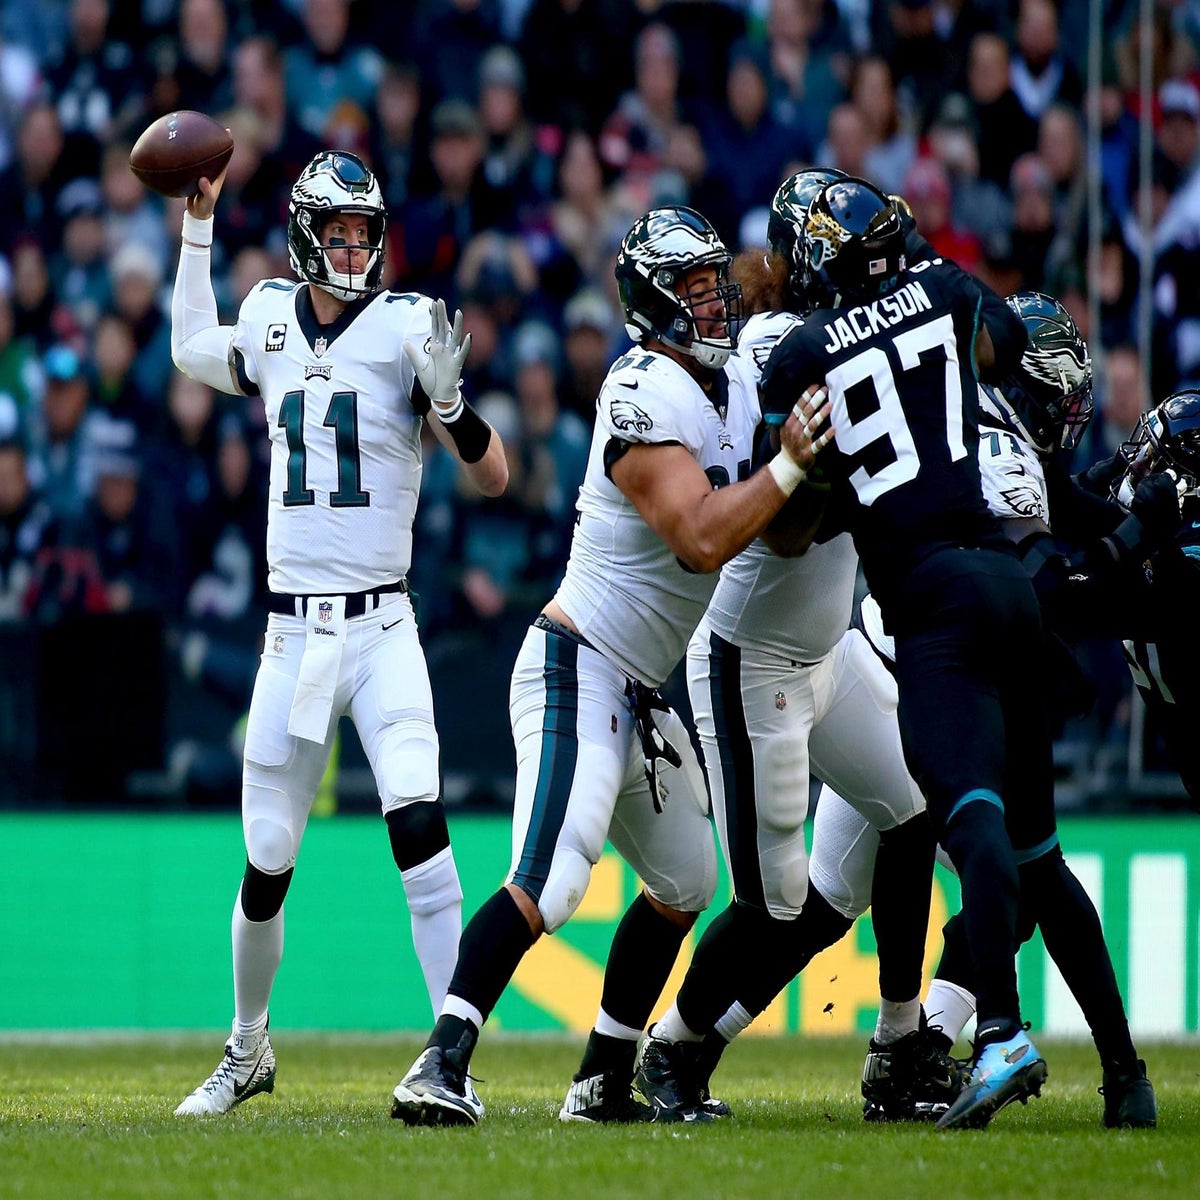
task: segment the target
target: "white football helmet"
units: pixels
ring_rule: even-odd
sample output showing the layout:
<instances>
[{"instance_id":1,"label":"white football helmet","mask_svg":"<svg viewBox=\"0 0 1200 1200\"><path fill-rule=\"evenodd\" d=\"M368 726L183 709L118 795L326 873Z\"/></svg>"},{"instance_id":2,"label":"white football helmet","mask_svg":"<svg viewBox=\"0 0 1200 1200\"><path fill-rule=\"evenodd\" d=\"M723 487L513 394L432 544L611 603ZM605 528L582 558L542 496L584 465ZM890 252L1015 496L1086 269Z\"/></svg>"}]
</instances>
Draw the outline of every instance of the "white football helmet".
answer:
<instances>
[{"instance_id":1,"label":"white football helmet","mask_svg":"<svg viewBox=\"0 0 1200 1200\"><path fill-rule=\"evenodd\" d=\"M287 235L290 265L300 278L343 301L351 301L376 293L381 287L385 252L386 212L378 180L359 157L348 152L336 151L317 154L301 174L291 191ZM332 212L361 213L368 217L368 263L364 273L339 272L332 269L326 247L322 245L321 229L327 216Z\"/></svg>"}]
</instances>

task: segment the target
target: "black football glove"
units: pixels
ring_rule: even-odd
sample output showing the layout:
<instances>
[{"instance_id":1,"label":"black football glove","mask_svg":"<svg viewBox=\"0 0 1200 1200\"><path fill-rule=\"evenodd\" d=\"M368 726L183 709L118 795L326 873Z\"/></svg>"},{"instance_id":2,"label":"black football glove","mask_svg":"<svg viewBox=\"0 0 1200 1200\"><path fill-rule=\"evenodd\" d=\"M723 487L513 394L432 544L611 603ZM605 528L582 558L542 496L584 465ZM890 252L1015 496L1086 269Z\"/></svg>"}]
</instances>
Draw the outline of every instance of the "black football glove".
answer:
<instances>
[{"instance_id":1,"label":"black football glove","mask_svg":"<svg viewBox=\"0 0 1200 1200\"><path fill-rule=\"evenodd\" d=\"M1168 471L1152 473L1139 483L1134 493L1130 511L1141 523L1149 538L1159 543L1168 541L1178 532L1182 518L1176 480Z\"/></svg>"},{"instance_id":2,"label":"black football glove","mask_svg":"<svg viewBox=\"0 0 1200 1200\"><path fill-rule=\"evenodd\" d=\"M1079 484L1086 492L1105 498L1109 496L1112 486L1128 466L1128 461L1121 451L1117 451L1112 457L1096 463L1076 477Z\"/></svg>"}]
</instances>

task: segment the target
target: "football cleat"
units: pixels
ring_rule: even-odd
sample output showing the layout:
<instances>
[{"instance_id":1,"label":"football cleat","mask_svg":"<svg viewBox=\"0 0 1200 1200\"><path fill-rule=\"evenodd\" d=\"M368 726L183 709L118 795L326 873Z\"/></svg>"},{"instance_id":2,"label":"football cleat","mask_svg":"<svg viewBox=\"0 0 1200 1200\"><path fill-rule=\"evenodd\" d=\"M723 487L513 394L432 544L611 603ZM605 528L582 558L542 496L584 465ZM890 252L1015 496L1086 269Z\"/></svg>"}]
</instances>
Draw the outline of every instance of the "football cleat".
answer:
<instances>
[{"instance_id":1,"label":"football cleat","mask_svg":"<svg viewBox=\"0 0 1200 1200\"><path fill-rule=\"evenodd\" d=\"M1156 1099L1153 1086L1146 1075L1146 1066L1144 1060L1138 1060L1135 1071L1127 1072L1105 1069L1100 1093L1104 1098L1103 1124L1108 1128L1155 1128L1157 1123Z\"/></svg>"},{"instance_id":2,"label":"football cleat","mask_svg":"<svg viewBox=\"0 0 1200 1200\"><path fill-rule=\"evenodd\" d=\"M943 1115L961 1092L966 1074L963 1065L937 1046L924 1025L889 1044L880 1044L872 1038L864 1064L861 1088L864 1101L864 1120L869 1122L892 1121L934 1121Z\"/></svg>"},{"instance_id":3,"label":"football cleat","mask_svg":"<svg viewBox=\"0 0 1200 1200\"><path fill-rule=\"evenodd\" d=\"M273 1092L276 1073L276 1060L268 1037L265 1032L256 1038L246 1039L233 1035L226 1043L224 1056L214 1072L175 1109L174 1116L210 1116L223 1114L254 1095Z\"/></svg>"},{"instance_id":4,"label":"football cleat","mask_svg":"<svg viewBox=\"0 0 1200 1200\"><path fill-rule=\"evenodd\" d=\"M476 1093L466 1070L454 1060L459 1057L454 1050L447 1051L431 1045L424 1050L404 1077L394 1089L391 1116L410 1125L432 1126L447 1125L476 1125L483 1115L485 1107Z\"/></svg>"},{"instance_id":5,"label":"football cleat","mask_svg":"<svg viewBox=\"0 0 1200 1200\"><path fill-rule=\"evenodd\" d=\"M650 1035L643 1041L637 1063L634 1085L655 1112L655 1120L700 1123L711 1122L715 1115L706 1110L697 1075L697 1060L701 1043L675 1043Z\"/></svg>"},{"instance_id":6,"label":"football cleat","mask_svg":"<svg viewBox=\"0 0 1200 1200\"><path fill-rule=\"evenodd\" d=\"M1015 1100L1025 1104L1029 1097L1039 1095L1047 1074L1047 1064L1023 1029L1019 1029L1010 1038L987 1043L976 1053L973 1066L960 1094L946 1112L937 1120L936 1129L983 1128L997 1112Z\"/></svg>"},{"instance_id":7,"label":"football cleat","mask_svg":"<svg viewBox=\"0 0 1200 1200\"><path fill-rule=\"evenodd\" d=\"M568 1122L573 1121L593 1123L630 1124L655 1121L657 1111L633 1097L628 1075L617 1072L605 1072L573 1080L559 1113L560 1121Z\"/></svg>"}]
</instances>

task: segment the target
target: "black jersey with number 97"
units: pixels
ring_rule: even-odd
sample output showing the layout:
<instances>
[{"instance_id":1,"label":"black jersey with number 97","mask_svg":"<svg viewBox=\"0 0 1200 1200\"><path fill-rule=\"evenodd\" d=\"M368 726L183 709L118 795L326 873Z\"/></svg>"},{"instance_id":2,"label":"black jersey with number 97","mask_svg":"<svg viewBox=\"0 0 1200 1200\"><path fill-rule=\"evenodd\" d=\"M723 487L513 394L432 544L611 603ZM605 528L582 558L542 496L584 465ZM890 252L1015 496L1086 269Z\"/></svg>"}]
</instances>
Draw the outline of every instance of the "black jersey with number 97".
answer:
<instances>
[{"instance_id":1,"label":"black jersey with number 97","mask_svg":"<svg viewBox=\"0 0 1200 1200\"><path fill-rule=\"evenodd\" d=\"M1002 535L983 498L978 463L978 402L974 352L982 295L976 282L956 265L935 258L903 273L896 287L875 301L815 311L777 344L760 383L765 421L781 425L808 384L824 382L828 387L835 441L822 452L821 466L834 485L834 504L853 533L870 589L885 607L914 566L942 547L1002 543Z\"/></svg>"}]
</instances>

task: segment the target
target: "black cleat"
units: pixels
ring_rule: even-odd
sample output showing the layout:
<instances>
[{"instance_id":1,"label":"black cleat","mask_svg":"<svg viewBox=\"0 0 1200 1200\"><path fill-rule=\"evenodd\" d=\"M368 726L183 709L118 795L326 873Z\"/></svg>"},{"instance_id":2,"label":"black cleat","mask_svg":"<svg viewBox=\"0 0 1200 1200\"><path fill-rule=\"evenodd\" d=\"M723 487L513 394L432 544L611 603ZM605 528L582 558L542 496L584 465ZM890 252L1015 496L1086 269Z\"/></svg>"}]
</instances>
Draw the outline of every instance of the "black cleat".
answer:
<instances>
[{"instance_id":1,"label":"black cleat","mask_svg":"<svg viewBox=\"0 0 1200 1200\"><path fill-rule=\"evenodd\" d=\"M576 1079L572 1082L559 1113L559 1121L596 1123L627 1124L651 1122L656 1119L657 1111L633 1097L629 1073L611 1071Z\"/></svg>"},{"instance_id":2,"label":"black cleat","mask_svg":"<svg viewBox=\"0 0 1200 1200\"><path fill-rule=\"evenodd\" d=\"M864 1120L871 1122L900 1121L936 1121L947 1111L962 1089L967 1073L965 1066L940 1048L927 1028L923 1026L887 1045L871 1040L864 1065L861 1089L864 1100Z\"/></svg>"},{"instance_id":3,"label":"black cleat","mask_svg":"<svg viewBox=\"0 0 1200 1200\"><path fill-rule=\"evenodd\" d=\"M648 1035L642 1044L637 1064L635 1086L655 1112L655 1120L694 1123L712 1122L714 1115L706 1110L697 1077L697 1061L700 1043L674 1043Z\"/></svg>"},{"instance_id":4,"label":"black cleat","mask_svg":"<svg viewBox=\"0 0 1200 1200\"><path fill-rule=\"evenodd\" d=\"M1145 1061L1138 1059L1134 1071L1126 1072L1105 1068L1103 1076L1103 1083L1099 1090L1104 1099L1103 1123L1106 1128L1127 1128L1132 1129L1155 1128L1157 1123L1156 1097L1152 1084L1147 1077Z\"/></svg>"}]
</instances>

